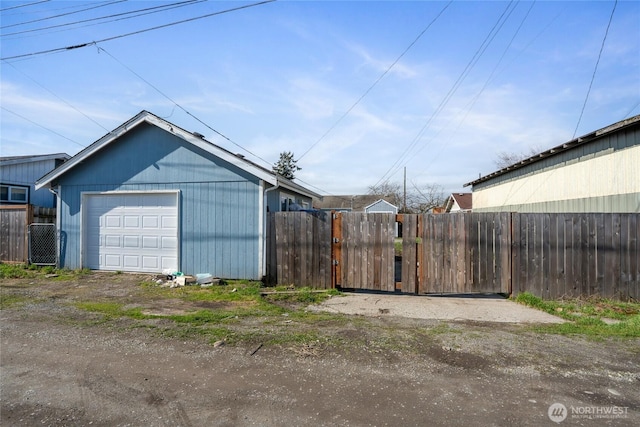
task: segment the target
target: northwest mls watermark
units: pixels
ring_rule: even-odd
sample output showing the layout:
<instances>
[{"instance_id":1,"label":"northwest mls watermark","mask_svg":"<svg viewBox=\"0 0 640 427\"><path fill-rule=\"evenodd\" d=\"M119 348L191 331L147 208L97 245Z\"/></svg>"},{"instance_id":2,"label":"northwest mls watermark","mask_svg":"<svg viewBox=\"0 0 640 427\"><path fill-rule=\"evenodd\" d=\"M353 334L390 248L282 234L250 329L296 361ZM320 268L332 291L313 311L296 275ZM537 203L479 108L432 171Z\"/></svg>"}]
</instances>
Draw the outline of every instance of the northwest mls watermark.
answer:
<instances>
[{"instance_id":1,"label":"northwest mls watermark","mask_svg":"<svg viewBox=\"0 0 640 427\"><path fill-rule=\"evenodd\" d=\"M567 419L590 419L594 420L611 419L620 419L628 417L628 407L612 406L570 406L569 409L561 403L553 403L548 410L548 416L553 422L560 423Z\"/></svg>"}]
</instances>

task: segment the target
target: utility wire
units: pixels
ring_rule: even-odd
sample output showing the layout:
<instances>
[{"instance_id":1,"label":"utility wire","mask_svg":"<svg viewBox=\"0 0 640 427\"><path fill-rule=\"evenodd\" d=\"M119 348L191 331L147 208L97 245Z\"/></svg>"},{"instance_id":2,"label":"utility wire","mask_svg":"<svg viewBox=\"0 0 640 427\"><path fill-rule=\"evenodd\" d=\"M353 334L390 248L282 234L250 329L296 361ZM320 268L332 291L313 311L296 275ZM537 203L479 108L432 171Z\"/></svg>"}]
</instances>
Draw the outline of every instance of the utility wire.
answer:
<instances>
[{"instance_id":1,"label":"utility wire","mask_svg":"<svg viewBox=\"0 0 640 427\"><path fill-rule=\"evenodd\" d=\"M86 148L86 146L63 135L34 121L31 120L3 106L0 106L2 109L18 117L35 125L67 140L84 148Z\"/></svg>"},{"instance_id":2,"label":"utility wire","mask_svg":"<svg viewBox=\"0 0 640 427\"><path fill-rule=\"evenodd\" d=\"M7 61L3 61L10 66L23 75L58 99L71 108L82 115L107 132L111 131L105 127L89 116L59 96L25 73L14 66L14 65Z\"/></svg>"},{"instance_id":3,"label":"utility wire","mask_svg":"<svg viewBox=\"0 0 640 427\"><path fill-rule=\"evenodd\" d=\"M537 0L534 0L525 14L510 40L508 44L503 51L495 66L493 68L489 76L484 83L482 87L473 98L466 106L464 115L460 121L459 121L454 133L449 139L450 141L460 129L461 126L468 116L480 97L488 86L495 78L496 73L498 69L512 45L527 19ZM443 149L441 148L437 155L430 157L429 162L426 166L427 167L434 162ZM428 145L426 144L417 149L414 155L418 155ZM453 118L452 120L444 127L448 127L453 122ZM432 138L435 139L442 131L442 130ZM511 10L510 15L516 9L515 8Z\"/></svg>"},{"instance_id":4,"label":"utility wire","mask_svg":"<svg viewBox=\"0 0 640 427\"><path fill-rule=\"evenodd\" d=\"M615 0L613 7L606 29L602 42L598 56L591 79L580 114L576 127L573 134L572 139L574 139L576 135L577 131L582 119L584 112L592 87L598 67L605 44L610 27L618 1L619 0Z\"/></svg>"},{"instance_id":5,"label":"utility wire","mask_svg":"<svg viewBox=\"0 0 640 427\"><path fill-rule=\"evenodd\" d=\"M101 47L98 47L98 50L105 53L122 66L141 80L148 85L165 98L188 115L227 141L233 144L256 158L261 160L267 164L271 165L268 161L240 145L222 133L212 127L191 113L162 91L125 64Z\"/></svg>"},{"instance_id":6,"label":"utility wire","mask_svg":"<svg viewBox=\"0 0 640 427\"><path fill-rule=\"evenodd\" d=\"M92 25L97 25L121 20L134 18L177 8L196 4L207 0L188 0L183 2L174 3L131 11L100 17L91 18L83 20L44 27L14 32L12 33L1 34L0 37L5 37L34 32L43 31L50 29L58 28L76 25L89 22L104 20L111 18L117 18L115 19ZM135 14L137 14L132 16L125 16ZM89 26L88 24L83 27Z\"/></svg>"},{"instance_id":7,"label":"utility wire","mask_svg":"<svg viewBox=\"0 0 640 427\"><path fill-rule=\"evenodd\" d=\"M326 132L303 153L297 160L300 160L308 153L330 133L369 93L389 72L399 61L417 42L431 26L444 12L451 4L454 0L450 0L438 14L418 35L400 55L396 59L374 82L338 119Z\"/></svg>"},{"instance_id":8,"label":"utility wire","mask_svg":"<svg viewBox=\"0 0 640 427\"><path fill-rule=\"evenodd\" d=\"M85 47L130 36L152 31L173 26L206 18L227 13L249 8L262 5L276 1L277 0L264 0L264 1L236 7L195 17L173 22L128 33L110 37L104 39L83 43L76 45L51 49L6 57L0 59L1 60L8 60L28 57L71 50Z\"/></svg>"},{"instance_id":9,"label":"utility wire","mask_svg":"<svg viewBox=\"0 0 640 427\"><path fill-rule=\"evenodd\" d=\"M30 3L14 6L0 9L0 12L3 12L9 10L25 7L35 5L42 3L48 2L50 0L40 0L42 1L38 1Z\"/></svg>"},{"instance_id":10,"label":"utility wire","mask_svg":"<svg viewBox=\"0 0 640 427\"><path fill-rule=\"evenodd\" d=\"M400 169L402 163L408 156L410 152L417 144L426 130L437 116L441 113L445 106L450 100L478 61L504 23L503 18L513 3L511 0L507 5L503 12L476 51L471 59L467 64L462 72L458 77L456 81L427 121L400 156L376 183L374 187L387 180Z\"/></svg>"},{"instance_id":11,"label":"utility wire","mask_svg":"<svg viewBox=\"0 0 640 427\"><path fill-rule=\"evenodd\" d=\"M78 13L99 8L126 1L128 0L118 0L93 6L88 8L82 9L76 11L59 14L46 17L18 23L10 24L11 25L0 26L0 29L8 28L12 27L19 26L51 19L53 19Z\"/></svg>"}]
</instances>

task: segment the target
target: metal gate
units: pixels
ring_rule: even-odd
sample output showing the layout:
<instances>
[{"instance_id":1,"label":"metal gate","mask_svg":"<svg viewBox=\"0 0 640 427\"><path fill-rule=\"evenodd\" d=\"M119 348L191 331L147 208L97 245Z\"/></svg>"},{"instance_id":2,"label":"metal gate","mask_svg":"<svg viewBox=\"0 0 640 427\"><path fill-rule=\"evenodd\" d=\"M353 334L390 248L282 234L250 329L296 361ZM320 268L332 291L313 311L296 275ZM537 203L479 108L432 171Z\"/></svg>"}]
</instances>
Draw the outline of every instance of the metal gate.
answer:
<instances>
[{"instance_id":1,"label":"metal gate","mask_svg":"<svg viewBox=\"0 0 640 427\"><path fill-rule=\"evenodd\" d=\"M29 263L37 265L57 265L57 234L55 224L41 223L33 223L29 225Z\"/></svg>"}]
</instances>

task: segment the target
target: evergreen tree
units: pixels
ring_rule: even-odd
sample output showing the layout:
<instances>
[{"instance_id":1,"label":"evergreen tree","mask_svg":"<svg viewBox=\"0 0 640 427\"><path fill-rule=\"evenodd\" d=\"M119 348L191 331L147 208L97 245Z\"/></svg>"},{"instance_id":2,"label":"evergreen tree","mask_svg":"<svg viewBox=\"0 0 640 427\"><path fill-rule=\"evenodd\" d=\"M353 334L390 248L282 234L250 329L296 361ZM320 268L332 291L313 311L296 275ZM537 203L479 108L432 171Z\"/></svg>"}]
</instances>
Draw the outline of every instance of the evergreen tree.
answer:
<instances>
[{"instance_id":1,"label":"evergreen tree","mask_svg":"<svg viewBox=\"0 0 640 427\"><path fill-rule=\"evenodd\" d=\"M281 152L279 161L273 166L273 171L277 174L283 177L291 180L295 178L295 172L302 169L296 165L297 162L294 158L294 153L286 151L288 152Z\"/></svg>"}]
</instances>

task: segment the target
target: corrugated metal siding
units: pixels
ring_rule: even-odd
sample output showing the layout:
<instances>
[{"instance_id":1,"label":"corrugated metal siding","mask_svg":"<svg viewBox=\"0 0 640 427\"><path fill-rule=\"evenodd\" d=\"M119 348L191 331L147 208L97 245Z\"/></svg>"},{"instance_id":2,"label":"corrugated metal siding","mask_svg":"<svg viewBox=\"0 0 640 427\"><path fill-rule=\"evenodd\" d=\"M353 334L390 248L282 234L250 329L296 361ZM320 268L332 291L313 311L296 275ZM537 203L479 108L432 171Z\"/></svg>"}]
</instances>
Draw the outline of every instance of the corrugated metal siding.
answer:
<instances>
[{"instance_id":1,"label":"corrugated metal siding","mask_svg":"<svg viewBox=\"0 0 640 427\"><path fill-rule=\"evenodd\" d=\"M41 189L35 192L35 181L43 176L55 168L56 164L54 159L1 166L0 170L0 181L4 184L9 184L26 186L30 186L30 203L37 206L46 207L51 208L55 206L54 201L54 196L46 189Z\"/></svg>"},{"instance_id":2,"label":"corrugated metal siding","mask_svg":"<svg viewBox=\"0 0 640 427\"><path fill-rule=\"evenodd\" d=\"M80 268L81 217L80 210L82 192L180 190L180 269L187 274L210 273L218 277L260 279L262 273L259 269L259 213L260 187L258 179L207 153L202 152L178 138L155 127L146 126L133 134L128 134L83 165L78 166L60 179L61 191L61 230L63 234L61 249L61 262L67 268Z\"/></svg>"},{"instance_id":3,"label":"corrugated metal siding","mask_svg":"<svg viewBox=\"0 0 640 427\"><path fill-rule=\"evenodd\" d=\"M638 212L637 198L640 191L640 131L627 131L612 135L531 165L477 185L473 187L474 211L562 212Z\"/></svg>"},{"instance_id":4,"label":"corrugated metal siding","mask_svg":"<svg viewBox=\"0 0 640 427\"><path fill-rule=\"evenodd\" d=\"M533 213L636 213L640 212L640 193L622 195L597 197L580 199L555 201L517 205L506 205L494 207L472 209L475 212L510 212Z\"/></svg>"}]
</instances>

